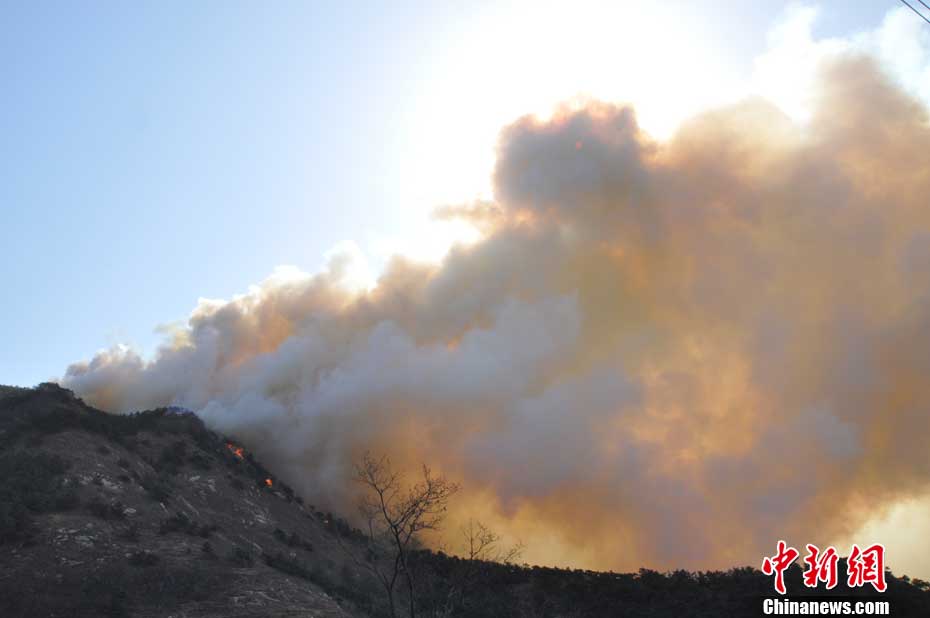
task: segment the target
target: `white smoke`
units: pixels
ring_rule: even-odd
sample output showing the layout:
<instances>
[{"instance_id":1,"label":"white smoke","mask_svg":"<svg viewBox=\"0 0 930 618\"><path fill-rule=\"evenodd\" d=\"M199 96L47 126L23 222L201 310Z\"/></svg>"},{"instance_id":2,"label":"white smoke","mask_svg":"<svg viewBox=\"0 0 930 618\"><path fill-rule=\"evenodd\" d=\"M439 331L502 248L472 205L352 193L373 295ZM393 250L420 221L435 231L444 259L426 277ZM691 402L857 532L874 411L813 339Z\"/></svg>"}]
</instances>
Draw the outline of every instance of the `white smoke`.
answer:
<instances>
[{"instance_id":1,"label":"white smoke","mask_svg":"<svg viewBox=\"0 0 930 618\"><path fill-rule=\"evenodd\" d=\"M457 514L480 517L527 542L529 560L620 568L651 566L701 568L757 561L777 536L813 543L850 532L869 518L875 500L887 503L926 492L930 471L926 404L930 399L930 283L922 275L930 264L930 132L926 107L888 76L860 48L891 45L882 32L869 39L830 45L812 87L807 123L799 124L770 103L752 100L695 117L666 142L656 142L638 128L633 108L603 102L562 108L551 119L521 118L501 132L494 178L495 201L445 209L444 216L470 221L485 233L474 246L454 248L438 266L395 258L374 285L356 249L340 252L319 275L281 272L232 301L203 301L150 362L121 347L69 367L62 382L96 405L116 413L171 404L193 409L213 428L236 435L304 492L338 508L352 497L346 479L352 459L365 449L389 452L403 466L426 461L465 483ZM929 65L923 33L920 42L892 74L926 72ZM883 28L908 28L894 12Z\"/></svg>"}]
</instances>

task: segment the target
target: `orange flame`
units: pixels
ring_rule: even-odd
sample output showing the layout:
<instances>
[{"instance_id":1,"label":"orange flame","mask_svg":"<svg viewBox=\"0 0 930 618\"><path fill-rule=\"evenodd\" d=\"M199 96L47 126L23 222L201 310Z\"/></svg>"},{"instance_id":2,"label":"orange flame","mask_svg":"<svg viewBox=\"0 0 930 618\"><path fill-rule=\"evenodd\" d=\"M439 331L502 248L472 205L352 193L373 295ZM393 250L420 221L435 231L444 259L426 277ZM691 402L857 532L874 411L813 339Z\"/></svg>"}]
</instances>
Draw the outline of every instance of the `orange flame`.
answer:
<instances>
[{"instance_id":1,"label":"orange flame","mask_svg":"<svg viewBox=\"0 0 930 618\"><path fill-rule=\"evenodd\" d=\"M238 447L231 443L227 443L226 445L228 449L234 453L239 459L243 459L243 453L244 451L242 447Z\"/></svg>"},{"instance_id":2,"label":"orange flame","mask_svg":"<svg viewBox=\"0 0 930 618\"><path fill-rule=\"evenodd\" d=\"M268 478L266 478L265 481L266 486L270 488L271 487L273 486L273 482L272 479Z\"/></svg>"}]
</instances>

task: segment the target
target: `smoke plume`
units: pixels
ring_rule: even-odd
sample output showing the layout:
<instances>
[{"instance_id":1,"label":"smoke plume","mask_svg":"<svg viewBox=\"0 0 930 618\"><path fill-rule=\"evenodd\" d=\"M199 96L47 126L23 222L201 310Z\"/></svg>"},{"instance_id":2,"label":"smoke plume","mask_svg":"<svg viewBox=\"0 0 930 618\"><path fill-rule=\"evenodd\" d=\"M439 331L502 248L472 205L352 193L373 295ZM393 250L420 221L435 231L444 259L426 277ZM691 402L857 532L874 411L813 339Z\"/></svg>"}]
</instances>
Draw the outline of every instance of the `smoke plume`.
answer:
<instances>
[{"instance_id":1,"label":"smoke plume","mask_svg":"<svg viewBox=\"0 0 930 618\"><path fill-rule=\"evenodd\" d=\"M758 563L779 538L820 543L857 529L879 505L926 493L930 473L930 414L930 203L930 127L926 108L896 86L866 57L846 57L829 65L820 76L812 119L802 126L760 99L695 116L667 141L657 142L640 130L631 107L596 102L561 109L550 118L523 117L501 131L491 202L444 209L443 216L468 220L485 233L475 245L454 248L438 266L394 258L371 290L346 285L347 260L335 256L324 273L299 277L279 273L231 302L202 302L151 361L118 347L70 367L62 382L92 403L115 413L174 404L195 410L212 428L237 436L285 478L320 503L344 510L352 498L351 463L363 451L387 452L402 467L427 462L464 485L454 516L477 517L527 545L526 560L607 568L706 568Z\"/></svg>"}]
</instances>

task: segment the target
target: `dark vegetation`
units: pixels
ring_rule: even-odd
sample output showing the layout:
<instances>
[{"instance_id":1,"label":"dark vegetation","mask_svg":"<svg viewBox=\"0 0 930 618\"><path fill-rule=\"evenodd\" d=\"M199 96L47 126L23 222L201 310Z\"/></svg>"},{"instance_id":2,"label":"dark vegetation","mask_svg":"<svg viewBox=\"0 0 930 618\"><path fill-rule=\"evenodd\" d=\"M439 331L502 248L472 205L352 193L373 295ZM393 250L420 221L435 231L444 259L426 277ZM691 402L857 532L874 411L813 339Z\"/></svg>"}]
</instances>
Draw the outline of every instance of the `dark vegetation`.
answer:
<instances>
[{"instance_id":1,"label":"dark vegetation","mask_svg":"<svg viewBox=\"0 0 930 618\"><path fill-rule=\"evenodd\" d=\"M171 483L159 477L150 477L141 480L140 483L151 499L157 502L164 502L168 500L171 494Z\"/></svg>"},{"instance_id":2,"label":"dark vegetation","mask_svg":"<svg viewBox=\"0 0 930 618\"><path fill-rule=\"evenodd\" d=\"M129 558L129 564L142 567L153 566L159 562L158 556L153 552L145 550L141 550L132 553Z\"/></svg>"},{"instance_id":3,"label":"dark vegetation","mask_svg":"<svg viewBox=\"0 0 930 618\"><path fill-rule=\"evenodd\" d=\"M87 510L99 518L106 520L114 519L119 520L125 519L124 506L118 501L108 502L96 496L86 503Z\"/></svg>"},{"instance_id":4,"label":"dark vegetation","mask_svg":"<svg viewBox=\"0 0 930 618\"><path fill-rule=\"evenodd\" d=\"M300 578L315 584L337 598L349 600L367 615L378 616L385 616L387 609L380 600L381 593L372 580L359 577L349 568L344 568L337 576L329 569L318 563L307 564L295 557L279 552L262 555L263 561L271 568L291 576Z\"/></svg>"},{"instance_id":5,"label":"dark vegetation","mask_svg":"<svg viewBox=\"0 0 930 618\"><path fill-rule=\"evenodd\" d=\"M242 547L236 546L229 551L228 560L236 566L245 567L253 566L254 558L252 552Z\"/></svg>"},{"instance_id":6,"label":"dark vegetation","mask_svg":"<svg viewBox=\"0 0 930 618\"><path fill-rule=\"evenodd\" d=\"M273 533L274 537L279 541L292 548L302 548L308 551L313 551L313 545L309 542L302 539L296 532L291 532L289 535L279 528L276 528Z\"/></svg>"},{"instance_id":7,"label":"dark vegetation","mask_svg":"<svg viewBox=\"0 0 930 618\"><path fill-rule=\"evenodd\" d=\"M222 583L220 576L207 568L191 568L166 565L160 558L150 553L137 552L121 565L108 566L98 571L79 573L66 573L56 584L54 591L42 586L38 580L24 582L13 592L1 589L0 607L4 616L91 618L126 618L136 615L135 608L140 606L159 607L206 601Z\"/></svg>"},{"instance_id":8,"label":"dark vegetation","mask_svg":"<svg viewBox=\"0 0 930 618\"><path fill-rule=\"evenodd\" d=\"M192 520L182 512L177 512L162 522L159 529L159 534L178 533L207 538L214 532L218 530L218 526L214 524L198 524Z\"/></svg>"},{"instance_id":9,"label":"dark vegetation","mask_svg":"<svg viewBox=\"0 0 930 618\"><path fill-rule=\"evenodd\" d=\"M67 484L63 475L68 467L60 457L43 454L31 454L26 451L15 451L0 455L0 543L30 539L34 532L33 515L40 513L67 510L77 506L78 500L76 492Z\"/></svg>"},{"instance_id":10,"label":"dark vegetation","mask_svg":"<svg viewBox=\"0 0 930 618\"><path fill-rule=\"evenodd\" d=\"M219 527L208 518L193 519L184 510L192 498L190 477L211 470L219 488L219 502L238 500L221 481L230 481L235 493L255 486L288 504L298 499L288 485L275 479L272 488L265 483L274 476L248 452L240 460L227 449L228 439L206 429L196 416L176 410L160 409L128 415L107 415L86 405L67 391L49 383L33 389L0 388L0 617L135 616L145 608L159 608L155 615L177 610L187 603L209 601L211 612L183 615L228 615L237 591L228 569L268 570L263 555L248 544L230 546L229 539L247 538L252 532L248 525L238 526L221 540L214 539ZM306 567L312 579L297 578L301 581L336 582L337 565L321 560ZM312 550L312 544L290 526L283 545L302 552ZM69 542L63 534L82 538L88 549L61 555L55 545ZM71 450L71 442L52 441L52 437L63 432L77 433L83 450ZM21 557L47 555L48 559L23 570L16 566ZM132 510L123 503L124 496L137 496L141 487L151 506L140 505L135 497ZM59 523L48 517L65 511L76 515ZM264 574L247 586L246 593L263 585ZM267 615L260 605L240 615ZM199 540L184 555L185 538ZM281 565L298 561L282 554ZM99 468L96 462L107 462L110 467ZM113 489L116 480L122 488Z\"/></svg>"},{"instance_id":11,"label":"dark vegetation","mask_svg":"<svg viewBox=\"0 0 930 618\"><path fill-rule=\"evenodd\" d=\"M416 567L423 573L424 585L420 595L420 614L425 616L446 610L448 615L474 617L519 616L759 616L762 598L774 596L772 578L751 567L734 568L728 571L689 572L682 570L664 573L642 568L638 573L616 573L485 562L480 562L471 577L464 575L477 566L469 561L435 552L421 551L412 555ZM812 596L853 596L891 601L893 616L928 616L930 611L930 583L887 575L888 591L880 596L871 587L852 589L845 587L845 563L840 562L840 585L831 591L805 588L802 583L802 568L796 564L786 573L786 585L792 598Z\"/></svg>"},{"instance_id":12,"label":"dark vegetation","mask_svg":"<svg viewBox=\"0 0 930 618\"><path fill-rule=\"evenodd\" d=\"M192 414L181 414L170 412L165 408L125 415L113 415L103 414L87 405L67 391L53 384L43 384L35 389L21 389L11 390L0 399L3 410L0 420L0 445L12 444L20 437L31 434L46 435L68 430L81 430L102 436L119 445L132 446L132 438L144 431L190 436L200 446L209 449L215 447L215 435L204 427L203 423Z\"/></svg>"},{"instance_id":13,"label":"dark vegetation","mask_svg":"<svg viewBox=\"0 0 930 618\"><path fill-rule=\"evenodd\" d=\"M120 530L119 534L122 539L131 543L136 543L141 539L139 525L135 523L133 523Z\"/></svg>"},{"instance_id":14,"label":"dark vegetation","mask_svg":"<svg viewBox=\"0 0 930 618\"><path fill-rule=\"evenodd\" d=\"M453 486L438 485L427 469L419 487L402 486L375 461L358 478L371 489L400 488L398 504L368 500L367 511L374 534L365 534L334 514L316 510L245 451L240 459L227 445L227 439L207 430L195 416L165 409L123 416L102 414L52 384L32 390L0 388L0 543L7 556L36 547L42 538L39 523L57 513L78 514L112 531L114 538L126 543L113 560L91 568L58 569L58 557L45 566L54 581L0 568L0 616L135 616L140 608L159 608L164 616L185 604L218 606L217 613L184 615L275 615L271 613L234 613L229 572L273 574L325 592L340 602L349 615L385 617L392 613L382 580L372 575L374 568L396 579L394 613L415 616L505 617L656 616L756 616L763 597L773 596L772 578L749 566L724 572L650 571L621 574L515 564L518 552L497 550L497 537L480 525L472 529L463 552L469 559L421 549L416 542L416 530L437 524ZM299 517L274 529L260 546L247 542L249 528L218 529L209 514L195 520L185 512L177 487L189 476L212 468L226 481L224 498L233 502L243 492L293 504ZM81 503L75 474L64 457L38 449L48 436L67 430L84 431L101 439L92 452L114 463L121 482L145 489L147 516L127 519L124 503L107 494L101 476L88 483ZM888 599L896 616L930 616L930 583L887 573ZM786 578L790 595L877 596L869 588L849 590L842 585L845 564L840 565L841 585L831 592L803 588L800 566L789 568ZM188 560L155 548L151 543L193 547ZM301 526L311 519L330 536L310 538ZM402 555L389 536L403 533ZM397 559L397 571L380 566L385 558ZM340 552L352 552L354 561L339 560Z\"/></svg>"}]
</instances>

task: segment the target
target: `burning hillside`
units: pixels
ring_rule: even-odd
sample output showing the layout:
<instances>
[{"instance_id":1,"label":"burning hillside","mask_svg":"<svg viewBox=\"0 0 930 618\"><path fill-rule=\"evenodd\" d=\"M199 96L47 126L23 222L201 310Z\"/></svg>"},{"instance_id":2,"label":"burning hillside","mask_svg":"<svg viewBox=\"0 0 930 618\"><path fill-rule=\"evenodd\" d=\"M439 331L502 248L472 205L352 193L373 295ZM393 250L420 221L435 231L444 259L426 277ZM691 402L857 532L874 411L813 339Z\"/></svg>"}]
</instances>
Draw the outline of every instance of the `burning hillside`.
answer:
<instances>
[{"instance_id":1,"label":"burning hillside","mask_svg":"<svg viewBox=\"0 0 930 618\"><path fill-rule=\"evenodd\" d=\"M245 442L234 442L208 431L196 417L159 410L114 417L93 409L56 386L0 391L0 605L3 618L30 618L60 616L161 618L168 612L193 618L292 616L389 616L383 593L345 549L355 547L370 561L378 549L360 542L365 536L336 515L317 511L252 457ZM412 552L409 567L418 575L418 614L498 618L502 616L608 616L622 610L624 616L738 615L771 591L771 579L753 568L736 569L726 573L659 573L647 570L626 574L553 569L494 562L499 555L487 550L496 541L484 531L469 548L476 561L425 551ZM926 615L930 609L930 583L900 579L889 573L887 598L894 599L895 616ZM800 588L800 568L792 567L786 575L790 590ZM837 590L833 594L862 594L862 590Z\"/></svg>"},{"instance_id":2,"label":"burning hillside","mask_svg":"<svg viewBox=\"0 0 930 618\"><path fill-rule=\"evenodd\" d=\"M346 257L334 258L329 270L313 277L279 276L229 302L203 302L150 363L125 349L113 349L70 367L61 383L113 413L173 404L190 408L212 428L238 435L304 490L317 492L331 508L349 508L351 459L364 450L385 451L410 470L424 461L463 481L467 516L477 516L528 545L527 558L534 562L617 568L705 568L757 562L778 537L827 545L892 505L921 493L930 474L927 371L928 298L930 145L927 110L865 57L841 56L822 73L810 123L799 125L768 103L753 100L700 115L663 143L642 132L629 106L592 102L562 109L549 119L524 117L502 130L497 151L494 201L444 209L443 215L469 221L485 233L483 241L453 250L438 267L395 258L371 291L344 286Z\"/></svg>"},{"instance_id":3,"label":"burning hillside","mask_svg":"<svg viewBox=\"0 0 930 618\"><path fill-rule=\"evenodd\" d=\"M244 453L244 449L231 443L227 442L226 446L228 450L234 454L237 458L242 459L244 458L243 453Z\"/></svg>"},{"instance_id":4,"label":"burning hillside","mask_svg":"<svg viewBox=\"0 0 930 618\"><path fill-rule=\"evenodd\" d=\"M6 474L0 493L0 612L4 617L87 616L164 616L167 610L195 617L314 615L333 617L368 615L367 585L345 561L332 534L351 532L344 522L336 529L329 523L334 516L316 511L284 483L272 483L272 475L241 446L208 431L196 417L162 409L118 418L88 407L61 388L47 384L34 391L26 389L4 392L0 399L0 469Z\"/></svg>"}]
</instances>

